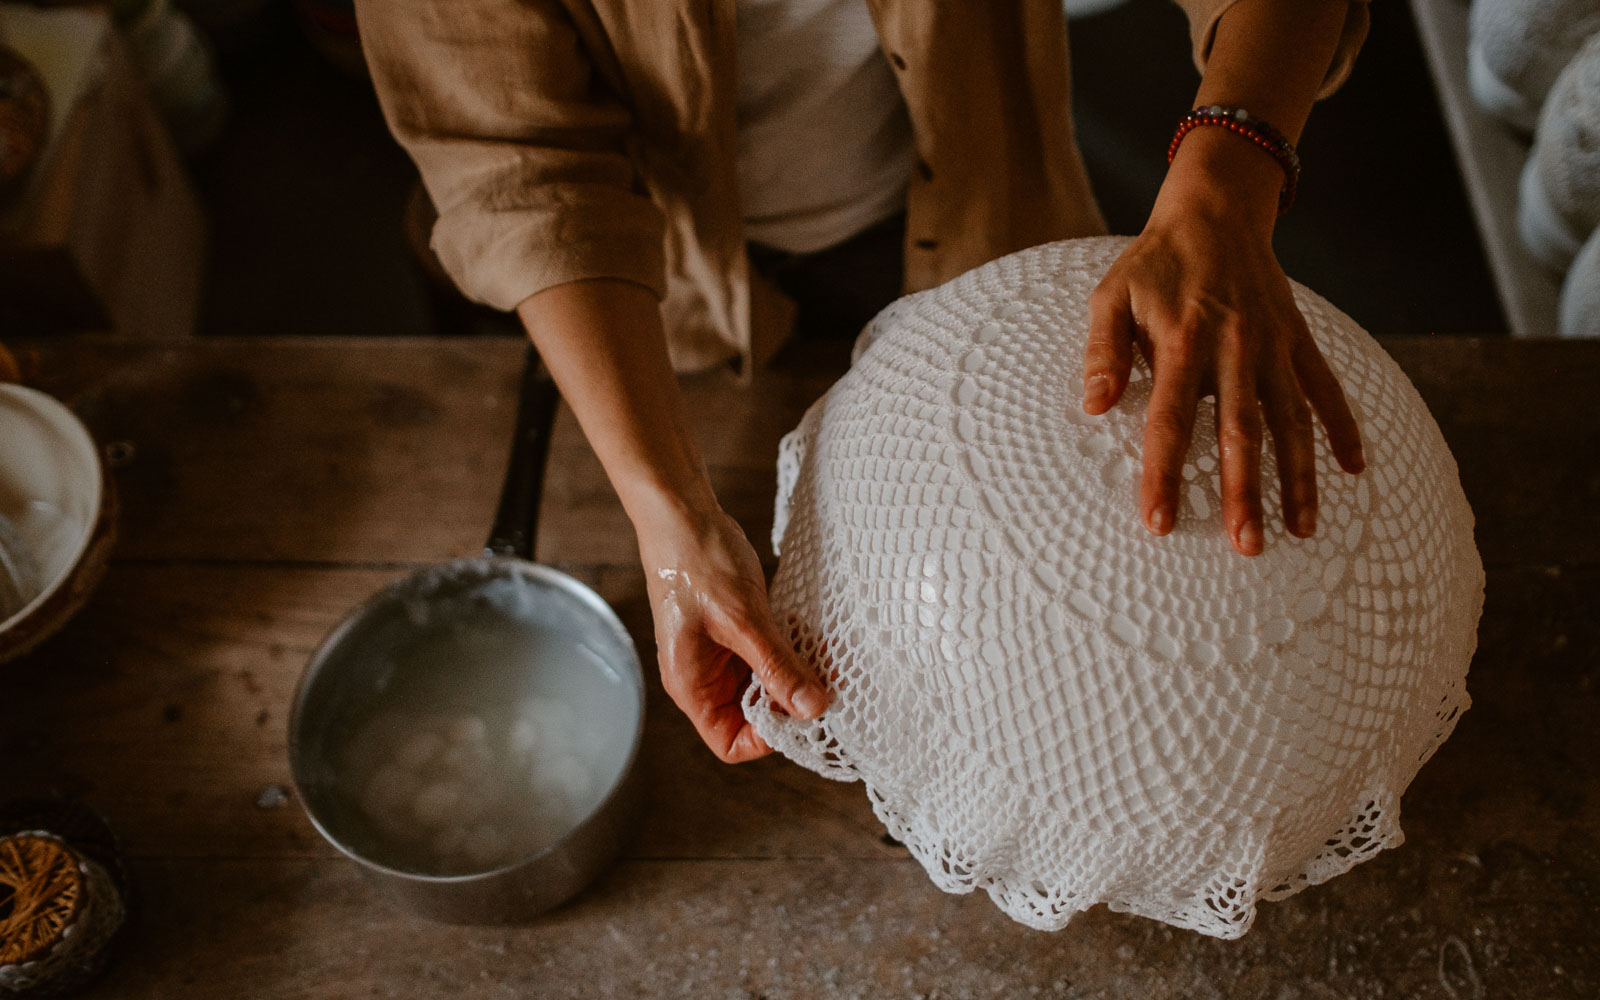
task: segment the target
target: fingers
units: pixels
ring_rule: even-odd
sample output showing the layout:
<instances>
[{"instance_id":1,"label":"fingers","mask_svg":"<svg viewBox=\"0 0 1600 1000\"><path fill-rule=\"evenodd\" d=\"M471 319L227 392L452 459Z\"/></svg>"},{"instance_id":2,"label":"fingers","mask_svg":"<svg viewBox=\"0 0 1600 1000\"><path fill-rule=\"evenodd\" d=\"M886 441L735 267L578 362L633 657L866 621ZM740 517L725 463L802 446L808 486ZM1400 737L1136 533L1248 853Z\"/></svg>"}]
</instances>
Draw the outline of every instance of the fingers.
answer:
<instances>
[{"instance_id":1,"label":"fingers","mask_svg":"<svg viewBox=\"0 0 1600 1000\"><path fill-rule=\"evenodd\" d=\"M668 636L658 636L658 649L663 684L668 695L689 720L704 743L722 761L732 763L753 759L765 754L764 745L749 727L743 713L741 671L732 669L730 652L708 642L701 631L691 625L687 628L674 629Z\"/></svg>"},{"instance_id":2,"label":"fingers","mask_svg":"<svg viewBox=\"0 0 1600 1000\"><path fill-rule=\"evenodd\" d=\"M752 673L780 708L796 718L813 719L827 709L830 695L771 625L769 616L765 630L750 619L729 633L714 627L708 635L709 655L717 661L713 670L702 662L697 671L705 680L690 698L694 705L682 706L707 744L725 763L739 763L771 753L771 748L746 719L742 699ZM706 656L708 652L703 646L699 655Z\"/></svg>"},{"instance_id":3,"label":"fingers","mask_svg":"<svg viewBox=\"0 0 1600 1000\"><path fill-rule=\"evenodd\" d=\"M830 695L777 631L762 601L761 614L744 614L737 619L713 609L706 616L682 616L657 631L663 682L669 696L687 716L706 745L724 762L735 763L764 756L770 749L744 717L743 696L753 673L780 708L796 718L814 718L827 709Z\"/></svg>"},{"instance_id":4,"label":"fingers","mask_svg":"<svg viewBox=\"0 0 1600 1000\"><path fill-rule=\"evenodd\" d=\"M646 566L663 567L651 579L654 621L663 687L688 718L706 744L723 761L751 760L771 750L745 719L744 700L753 677L758 679L777 707L793 717L811 719L823 713L829 705L829 693L773 622L760 565L737 523L717 510L715 516L697 520L684 531L669 522L665 531L641 534L641 558ZM661 558L663 547L672 558Z\"/></svg>"},{"instance_id":5,"label":"fingers","mask_svg":"<svg viewBox=\"0 0 1600 1000\"><path fill-rule=\"evenodd\" d=\"M1180 335L1166 337L1156 348L1152 393L1147 407L1143 450L1144 460L1140 491L1141 516L1148 530L1158 536L1168 534L1174 525L1183 466L1191 438L1201 375L1200 359L1195 357L1194 337Z\"/></svg>"},{"instance_id":6,"label":"fingers","mask_svg":"<svg viewBox=\"0 0 1600 1000\"><path fill-rule=\"evenodd\" d=\"M698 717L686 711L702 740L718 759L725 763L735 764L757 759L773 751L744 716L742 705L737 700L733 703L717 707L715 711Z\"/></svg>"},{"instance_id":7,"label":"fingers","mask_svg":"<svg viewBox=\"0 0 1600 1000\"><path fill-rule=\"evenodd\" d=\"M745 718L742 697L748 679L742 667L736 667L731 652L685 636L663 652L663 681L669 695L687 717L706 746L724 763L739 763L758 758L772 751Z\"/></svg>"},{"instance_id":8,"label":"fingers","mask_svg":"<svg viewBox=\"0 0 1600 1000\"><path fill-rule=\"evenodd\" d=\"M1284 522L1290 533L1307 539L1315 533L1317 498L1313 421L1310 407L1302 395L1300 386L1292 372L1285 367L1274 372L1262 387L1261 396L1268 426L1272 433L1279 474Z\"/></svg>"},{"instance_id":9,"label":"fingers","mask_svg":"<svg viewBox=\"0 0 1600 1000\"><path fill-rule=\"evenodd\" d=\"M756 759L771 753L772 749L743 717L741 709L740 716L741 727L738 731L727 753L719 756L725 763L740 763Z\"/></svg>"},{"instance_id":10,"label":"fingers","mask_svg":"<svg viewBox=\"0 0 1600 1000\"><path fill-rule=\"evenodd\" d=\"M814 719L827 710L830 698L826 688L795 652L790 643L778 633L769 611L763 606L758 614L753 614L730 629L714 629L712 638L722 642L746 664L775 702L793 717Z\"/></svg>"},{"instance_id":11,"label":"fingers","mask_svg":"<svg viewBox=\"0 0 1600 1000\"><path fill-rule=\"evenodd\" d=\"M1311 406L1327 431L1331 450L1343 470L1354 475L1365 468L1364 453L1359 427L1338 381L1307 330L1303 331L1291 360L1296 377Z\"/></svg>"},{"instance_id":12,"label":"fingers","mask_svg":"<svg viewBox=\"0 0 1600 1000\"><path fill-rule=\"evenodd\" d=\"M1102 283L1091 295L1089 301L1089 340L1085 351L1084 370L1085 374L1083 408L1088 414L1099 415L1116 405L1127 385L1132 365L1132 336L1133 318L1125 287Z\"/></svg>"},{"instance_id":13,"label":"fingers","mask_svg":"<svg viewBox=\"0 0 1600 1000\"><path fill-rule=\"evenodd\" d=\"M1253 356L1248 352L1246 339L1235 332L1220 338L1216 366L1217 401L1216 412L1221 471L1221 488L1224 524L1236 551L1248 556L1258 555L1264 548L1259 478L1262 430Z\"/></svg>"}]
</instances>

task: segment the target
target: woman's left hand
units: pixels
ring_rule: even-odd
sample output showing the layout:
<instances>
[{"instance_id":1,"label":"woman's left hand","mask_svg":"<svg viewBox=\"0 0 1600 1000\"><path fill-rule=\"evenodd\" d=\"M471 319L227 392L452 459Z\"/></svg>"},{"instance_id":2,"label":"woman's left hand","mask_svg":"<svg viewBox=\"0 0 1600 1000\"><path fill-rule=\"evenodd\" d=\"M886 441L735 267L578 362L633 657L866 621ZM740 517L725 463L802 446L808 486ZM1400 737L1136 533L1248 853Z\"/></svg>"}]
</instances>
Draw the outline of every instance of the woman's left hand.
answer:
<instances>
[{"instance_id":1,"label":"woman's left hand","mask_svg":"<svg viewBox=\"0 0 1600 1000\"><path fill-rule=\"evenodd\" d=\"M1161 536L1173 529L1196 410L1202 396L1215 395L1224 523L1236 551L1253 556L1263 550L1260 461L1264 425L1272 434L1282 490L1284 522L1291 535L1308 538L1315 531L1317 502L1312 413L1323 423L1336 459L1348 474L1364 468L1360 432L1338 382L1312 338L1270 244L1276 204L1244 211L1223 186L1186 190L1170 178L1145 229L1125 250L1090 297L1090 336L1085 358L1084 410L1094 415L1114 407L1128 384L1134 340L1150 364L1154 383L1146 415L1140 513L1148 531Z\"/></svg>"}]
</instances>

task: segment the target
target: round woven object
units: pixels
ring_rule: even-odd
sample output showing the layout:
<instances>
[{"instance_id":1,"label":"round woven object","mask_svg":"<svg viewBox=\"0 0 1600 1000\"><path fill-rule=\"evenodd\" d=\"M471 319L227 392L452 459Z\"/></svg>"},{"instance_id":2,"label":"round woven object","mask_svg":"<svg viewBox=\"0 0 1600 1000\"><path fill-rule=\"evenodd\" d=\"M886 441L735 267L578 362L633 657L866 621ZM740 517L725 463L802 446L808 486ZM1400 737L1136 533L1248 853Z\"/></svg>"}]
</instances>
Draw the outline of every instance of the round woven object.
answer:
<instances>
[{"instance_id":1,"label":"round woven object","mask_svg":"<svg viewBox=\"0 0 1600 1000\"><path fill-rule=\"evenodd\" d=\"M0 996L48 996L70 991L82 985L102 967L106 946L123 922L124 910L120 892L105 869L50 832L28 831L0 837Z\"/></svg>"},{"instance_id":2,"label":"round woven object","mask_svg":"<svg viewBox=\"0 0 1600 1000\"><path fill-rule=\"evenodd\" d=\"M64 937L64 932L76 922L85 896L85 878L72 851L58 839L35 835L0 838L0 914L0 966L34 962L48 954Z\"/></svg>"},{"instance_id":3,"label":"round woven object","mask_svg":"<svg viewBox=\"0 0 1600 1000\"><path fill-rule=\"evenodd\" d=\"M885 309L866 329L856 363L783 442L774 541L783 556L770 594L774 611L835 692L834 706L813 723L779 715L758 683L746 695L746 714L771 746L825 777L864 781L875 812L945 891L986 890L1009 916L1051 930L1095 903L1229 939L1250 928L1258 899L1284 898L1401 842L1400 795L1469 703L1464 684L1482 601L1483 574L1454 460L1415 388L1374 340L1321 298L1296 284L1296 300L1362 425L1368 469L1357 477L1340 472L1318 431L1319 532L1305 541L1283 531L1273 451L1262 456L1266 551L1253 559L1232 552L1222 527L1212 406L1201 404L1174 532L1157 539L1138 522L1136 497L1150 379L1142 361L1121 404L1100 418L1080 410L1088 296L1127 241L1102 237L1052 244L1009 256Z\"/></svg>"}]
</instances>

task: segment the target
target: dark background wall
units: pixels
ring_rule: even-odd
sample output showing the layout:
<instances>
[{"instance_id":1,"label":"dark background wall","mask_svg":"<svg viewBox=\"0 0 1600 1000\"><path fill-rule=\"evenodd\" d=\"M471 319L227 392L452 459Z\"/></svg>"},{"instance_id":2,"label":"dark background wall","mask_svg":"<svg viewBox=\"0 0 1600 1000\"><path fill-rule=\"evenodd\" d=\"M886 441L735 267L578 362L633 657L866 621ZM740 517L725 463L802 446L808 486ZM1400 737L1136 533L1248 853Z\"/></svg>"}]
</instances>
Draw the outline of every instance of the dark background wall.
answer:
<instances>
[{"instance_id":1,"label":"dark background wall","mask_svg":"<svg viewBox=\"0 0 1600 1000\"><path fill-rule=\"evenodd\" d=\"M285 4L278 4L241 39L224 37L222 68L234 101L232 119L220 139L194 166L213 224L209 281L201 328L210 334L431 334L516 331L505 319L434 294L405 246L401 218L415 172L387 133L368 83L333 67L308 43ZM1375 333L1485 333L1505 329L1407 5L1399 0L1375 0L1372 31L1348 84L1317 107L1301 145L1304 172L1297 206L1280 223L1276 242L1287 273L1323 294ZM1169 0L1136 0L1109 12L1072 23L1077 124L1098 196L1115 232L1136 233L1162 179L1166 144L1176 121L1190 106L1198 78L1191 63L1185 18Z\"/></svg>"}]
</instances>

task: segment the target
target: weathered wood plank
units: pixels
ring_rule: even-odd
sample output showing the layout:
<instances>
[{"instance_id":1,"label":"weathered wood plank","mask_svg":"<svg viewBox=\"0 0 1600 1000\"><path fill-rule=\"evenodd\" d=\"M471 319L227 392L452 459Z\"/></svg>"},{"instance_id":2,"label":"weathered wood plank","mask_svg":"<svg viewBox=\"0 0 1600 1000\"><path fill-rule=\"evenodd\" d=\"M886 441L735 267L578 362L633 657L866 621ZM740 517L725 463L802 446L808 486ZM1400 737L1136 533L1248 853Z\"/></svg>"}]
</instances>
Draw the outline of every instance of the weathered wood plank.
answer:
<instances>
[{"instance_id":1,"label":"weathered wood plank","mask_svg":"<svg viewBox=\"0 0 1600 1000\"><path fill-rule=\"evenodd\" d=\"M936 890L911 860L624 861L574 902L524 927L447 927L427 923L387 906L347 863L335 860L154 860L134 866L144 893L141 920L109 977L87 996L176 1000L234 996L260 998L414 996L574 998L701 997L782 1000L901 997L980 998L1042 997L1117 1000L1281 1000L1288 998L1483 997L1525 1000L1590 996L1600 985L1600 957L1591 938L1596 906L1588 888L1600 875L1600 859L1569 831L1537 848L1508 847L1479 831L1412 823L1410 844L1286 901L1263 904L1255 927L1242 941L1222 942L1097 907L1054 935L1029 930L1002 917L982 894L950 896Z\"/></svg>"},{"instance_id":2,"label":"weathered wood plank","mask_svg":"<svg viewBox=\"0 0 1600 1000\"><path fill-rule=\"evenodd\" d=\"M56 642L7 670L7 698L0 702L0 799L54 788L80 795L109 812L137 855L155 857L331 856L296 807L262 810L255 803L263 787L289 784L285 726L294 685L313 649L333 623L395 573L360 569L121 565L88 609ZM1600 688L1593 683L1600 658L1600 625L1591 614L1600 574L1585 572L1492 571L1478 657L1468 683L1477 704L1425 773L1407 809L1492 817L1506 825L1543 803L1559 817L1600 825L1600 800L1575 762L1600 758ZM894 852L877 840L882 831L858 786L827 781L774 759L733 769L716 763L661 691L653 660L643 579L636 569L572 567L616 607L642 650L649 693L643 773L651 804L644 829L632 852L639 857L880 857Z\"/></svg>"},{"instance_id":3,"label":"weathered wood plank","mask_svg":"<svg viewBox=\"0 0 1600 1000\"><path fill-rule=\"evenodd\" d=\"M1600 566L1600 416L1594 404L1600 381L1600 342L1491 338L1385 337L1383 345L1410 376L1433 413L1458 462L1464 489L1476 515L1478 545L1487 566Z\"/></svg>"},{"instance_id":4,"label":"weathered wood plank","mask_svg":"<svg viewBox=\"0 0 1600 1000\"><path fill-rule=\"evenodd\" d=\"M283 338L236 343L206 338L179 345L146 346L101 339L51 341L36 347L33 383L72 404L102 441L130 442L134 456L117 475L124 513L119 557L364 562L426 561L465 553L483 543L504 463L522 347L512 341L359 342Z\"/></svg>"},{"instance_id":5,"label":"weathered wood plank","mask_svg":"<svg viewBox=\"0 0 1600 1000\"><path fill-rule=\"evenodd\" d=\"M62 637L20 663L0 669L7 694L0 704L0 800L57 789L83 797L109 814L135 855L154 857L332 856L297 806L259 809L255 800L267 785L290 786L285 729L295 683L318 642L347 611L396 574L376 570L195 565L159 566L117 565L90 606ZM635 569L571 567L616 607L639 644L648 677L647 726L641 758L649 811L632 853L641 857L880 857L899 853L878 840L881 831L860 789L822 779L773 759L735 769L717 763L662 691L654 660L642 575Z\"/></svg>"},{"instance_id":6,"label":"weathered wood plank","mask_svg":"<svg viewBox=\"0 0 1600 1000\"><path fill-rule=\"evenodd\" d=\"M899 850L882 844L860 787L830 783L775 759L733 769L715 763L651 679L644 771L651 806L629 857L589 895L532 927L507 930L437 928L379 905L350 865L319 840L296 807L257 809L260 788L287 781L283 725L292 687L312 647L342 614L403 565L472 551L481 542L497 492L521 346L509 341L199 341L177 347L88 340L50 343L32 361L39 382L71 401L106 436L134 441L138 455L119 475L129 512L122 558L89 610L56 642L0 672L0 797L52 787L81 794L112 815L136 860L145 910L117 973L93 995L125 997L452 995L1011 996L1260 998L1399 995L1578 997L1600 989L1600 956L1587 937L1598 916L1600 807L1589 762L1600 757L1600 643L1595 416L1588 399L1600 373L1600 345L1404 338L1385 341L1434 409L1460 461L1486 561L1493 567L1470 688L1476 704L1406 797L1408 846L1284 904L1268 905L1251 936L1230 945L1097 910L1060 935L1030 933L1003 919L983 898L942 896ZM597 586L649 654L648 610L627 524L568 415L556 429L541 552ZM723 499L753 532L765 529L776 441L831 377L823 371L765 374L751 390L714 378L685 384Z\"/></svg>"},{"instance_id":7,"label":"weathered wood plank","mask_svg":"<svg viewBox=\"0 0 1600 1000\"><path fill-rule=\"evenodd\" d=\"M1381 337L1380 343L1414 382L1437 419L1447 425L1545 433L1562 431L1564 426L1592 426L1595 422L1579 404L1592 400L1600 380L1600 341L1432 336Z\"/></svg>"},{"instance_id":8,"label":"weathered wood plank","mask_svg":"<svg viewBox=\"0 0 1600 1000\"><path fill-rule=\"evenodd\" d=\"M101 337L25 343L20 352L32 383L65 399L104 441L132 444L132 459L116 474L125 508L118 557L382 564L426 562L475 552L487 535L503 473L523 347L506 339L412 340L252 338L199 340L179 345L150 345ZM770 490L778 440L837 373L802 372L764 377L760 390L741 390L725 375L704 375L685 380L685 394L707 458L731 512L770 518ZM636 559L632 530L570 413L563 408L552 441L547 559L629 563Z\"/></svg>"},{"instance_id":9,"label":"weathered wood plank","mask_svg":"<svg viewBox=\"0 0 1600 1000\"><path fill-rule=\"evenodd\" d=\"M231 559L380 564L422 562L473 552L486 535L503 468L521 347L516 341L218 339L168 346L91 338L34 343L30 363L36 382L71 402L105 439L133 442L136 456L118 475L125 504L121 558ZM1455 450L1479 523L1480 548L1492 565L1600 565L1600 430L1589 402L1600 379L1600 344L1479 338L1396 337L1383 342L1417 384ZM748 527L764 553L777 441L838 373L836 357L761 373L752 387L739 387L718 374L686 379L685 396L725 506ZM636 559L630 525L570 414L563 411L554 437L540 558L557 561L628 564Z\"/></svg>"}]
</instances>

